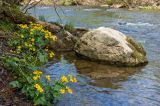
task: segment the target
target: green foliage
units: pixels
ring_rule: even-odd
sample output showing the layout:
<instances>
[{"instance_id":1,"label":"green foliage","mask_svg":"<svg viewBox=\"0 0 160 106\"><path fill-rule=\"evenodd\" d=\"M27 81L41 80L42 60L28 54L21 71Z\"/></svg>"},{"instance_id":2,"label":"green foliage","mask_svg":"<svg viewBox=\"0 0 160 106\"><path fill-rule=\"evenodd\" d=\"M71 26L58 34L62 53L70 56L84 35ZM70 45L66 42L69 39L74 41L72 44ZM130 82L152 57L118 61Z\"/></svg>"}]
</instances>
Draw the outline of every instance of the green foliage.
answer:
<instances>
[{"instance_id":1,"label":"green foliage","mask_svg":"<svg viewBox=\"0 0 160 106\"><path fill-rule=\"evenodd\" d=\"M13 81L8 84L13 88L21 88L22 86L20 82L18 81Z\"/></svg>"},{"instance_id":2,"label":"green foliage","mask_svg":"<svg viewBox=\"0 0 160 106\"><path fill-rule=\"evenodd\" d=\"M49 31L44 29L41 25L33 23L28 24L30 25L22 24L18 25L19 31L15 33L14 34L13 38L10 38L8 43L9 43L10 48L13 48L10 51L14 56L3 55L3 61L6 68L11 71L16 76L15 81L10 82L11 87L20 89L22 93L26 95L29 98L33 99L34 104L37 105L50 105L54 101L59 100L61 95L68 91L68 93L72 94L72 90L67 86L68 81L68 77L64 76L64 75L58 80L52 80L50 75L47 75L43 74L43 70L42 72L39 67L43 65L50 60L48 59L54 57L54 53L52 51L48 50L48 46L51 42L55 42L56 40L56 36L51 34ZM76 78L73 78L71 74L69 77L70 78L70 82L74 83L77 82Z\"/></svg>"},{"instance_id":3,"label":"green foliage","mask_svg":"<svg viewBox=\"0 0 160 106\"><path fill-rule=\"evenodd\" d=\"M46 22L45 16L44 15L40 15L39 18L40 21Z\"/></svg>"},{"instance_id":4,"label":"green foliage","mask_svg":"<svg viewBox=\"0 0 160 106\"><path fill-rule=\"evenodd\" d=\"M67 6L72 5L76 5L78 2L78 0L59 0L58 3L58 4Z\"/></svg>"},{"instance_id":5,"label":"green foliage","mask_svg":"<svg viewBox=\"0 0 160 106\"><path fill-rule=\"evenodd\" d=\"M70 23L67 23L64 27L65 30L70 31L72 32L74 29L74 24L72 22L68 22Z\"/></svg>"},{"instance_id":6,"label":"green foliage","mask_svg":"<svg viewBox=\"0 0 160 106\"><path fill-rule=\"evenodd\" d=\"M106 0L106 3L109 5L113 5L113 0Z\"/></svg>"},{"instance_id":7,"label":"green foliage","mask_svg":"<svg viewBox=\"0 0 160 106\"><path fill-rule=\"evenodd\" d=\"M11 22L7 20L0 20L0 30L5 31L12 31L14 27L14 24Z\"/></svg>"},{"instance_id":8,"label":"green foliage","mask_svg":"<svg viewBox=\"0 0 160 106\"><path fill-rule=\"evenodd\" d=\"M56 36L51 34L52 33L47 30L43 29L42 25L30 23L29 25L18 25L20 29L17 33L14 33L14 37L9 40L9 44L12 48L11 52L15 54L20 54L24 56L26 60L30 62L34 62L36 60L40 61L38 63L34 63L37 65L41 65L47 62L49 58L53 58L54 54L53 52L48 50L48 46L50 43L51 42L55 42L56 40Z\"/></svg>"}]
</instances>

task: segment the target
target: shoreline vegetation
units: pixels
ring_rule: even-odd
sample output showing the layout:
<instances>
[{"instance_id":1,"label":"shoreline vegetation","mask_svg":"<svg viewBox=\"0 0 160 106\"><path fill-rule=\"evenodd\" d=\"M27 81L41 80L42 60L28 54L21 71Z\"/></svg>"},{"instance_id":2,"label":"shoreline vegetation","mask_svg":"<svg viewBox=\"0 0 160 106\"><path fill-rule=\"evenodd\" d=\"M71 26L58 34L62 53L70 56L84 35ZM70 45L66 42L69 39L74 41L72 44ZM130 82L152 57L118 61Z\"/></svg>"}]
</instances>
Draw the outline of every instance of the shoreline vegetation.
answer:
<instances>
[{"instance_id":1,"label":"shoreline vegetation","mask_svg":"<svg viewBox=\"0 0 160 106\"><path fill-rule=\"evenodd\" d=\"M20 105L25 104L25 106L32 106L32 104L37 105L45 105L49 106L53 103L57 102L60 98L60 97L66 93L72 94L72 90L68 84L77 82L76 76L72 76L72 73L68 75L60 75L60 78L53 80L50 75L43 73L43 71L40 67L53 59L56 56L56 52L54 55L54 50L50 47L51 43L55 43L59 41L58 40L55 33L59 28L58 26L49 24L49 23L42 22L30 16L26 15L20 11L19 7L16 3L15 5L9 4L7 1L1 4L0 5L0 39L1 43L0 48L0 75L3 76L0 80L0 89L1 87L0 94L0 105L7 105L5 104L13 105L17 105L17 101ZM21 95L25 96L25 100L21 100ZM9 98L17 98L17 100L11 99ZM42 78L46 78L44 80L45 82L42 81ZM29 105L25 102L26 101L29 101ZM7 95L4 96L5 92Z\"/></svg>"},{"instance_id":2,"label":"shoreline vegetation","mask_svg":"<svg viewBox=\"0 0 160 106\"><path fill-rule=\"evenodd\" d=\"M61 6L91 6L95 7L96 6L100 7L113 8L122 8L133 9L137 9L154 10L159 10L160 8L160 1L156 0L59 0L54 2L51 0L43 0L37 5L44 6L52 6L56 5ZM24 0L24 2L22 2L22 5L26 5L28 2L28 0ZM31 0L30 4L31 3L32 3L36 0Z\"/></svg>"}]
</instances>

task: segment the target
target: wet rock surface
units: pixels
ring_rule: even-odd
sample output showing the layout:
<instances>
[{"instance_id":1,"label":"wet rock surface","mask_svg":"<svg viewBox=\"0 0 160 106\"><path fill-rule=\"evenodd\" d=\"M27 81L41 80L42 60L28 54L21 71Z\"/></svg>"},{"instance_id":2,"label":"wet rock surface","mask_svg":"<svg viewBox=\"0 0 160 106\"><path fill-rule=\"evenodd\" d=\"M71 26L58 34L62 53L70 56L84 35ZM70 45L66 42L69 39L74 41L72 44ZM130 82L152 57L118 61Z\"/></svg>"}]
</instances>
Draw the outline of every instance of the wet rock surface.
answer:
<instances>
[{"instance_id":1,"label":"wet rock surface","mask_svg":"<svg viewBox=\"0 0 160 106\"><path fill-rule=\"evenodd\" d=\"M135 66L142 65L147 63L146 54L143 48L140 44L136 42L131 38L127 37L127 36L120 32L110 28L100 27L100 28L89 31L83 35L82 36L76 44L75 47L75 52L79 54L90 59L90 60L106 62L106 63L118 65L123 66Z\"/></svg>"}]
</instances>

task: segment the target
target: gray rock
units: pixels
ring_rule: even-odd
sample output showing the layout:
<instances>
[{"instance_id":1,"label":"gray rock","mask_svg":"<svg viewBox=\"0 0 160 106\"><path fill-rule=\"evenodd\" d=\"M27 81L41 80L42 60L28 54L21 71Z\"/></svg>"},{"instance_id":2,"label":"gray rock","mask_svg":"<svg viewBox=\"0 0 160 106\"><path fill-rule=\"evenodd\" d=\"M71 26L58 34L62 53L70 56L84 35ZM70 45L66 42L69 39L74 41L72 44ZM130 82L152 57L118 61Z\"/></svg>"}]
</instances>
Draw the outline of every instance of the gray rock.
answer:
<instances>
[{"instance_id":1,"label":"gray rock","mask_svg":"<svg viewBox=\"0 0 160 106\"><path fill-rule=\"evenodd\" d=\"M113 29L109 28L100 27L100 28L92 30L91 30L86 33L79 39L74 48L75 52L83 57L87 57L88 59L100 62L106 62L106 63L118 65L123 66L134 66L143 65L147 63L148 62L146 58L146 53L143 48L141 44L135 42L132 38L128 37L122 33Z\"/></svg>"}]
</instances>

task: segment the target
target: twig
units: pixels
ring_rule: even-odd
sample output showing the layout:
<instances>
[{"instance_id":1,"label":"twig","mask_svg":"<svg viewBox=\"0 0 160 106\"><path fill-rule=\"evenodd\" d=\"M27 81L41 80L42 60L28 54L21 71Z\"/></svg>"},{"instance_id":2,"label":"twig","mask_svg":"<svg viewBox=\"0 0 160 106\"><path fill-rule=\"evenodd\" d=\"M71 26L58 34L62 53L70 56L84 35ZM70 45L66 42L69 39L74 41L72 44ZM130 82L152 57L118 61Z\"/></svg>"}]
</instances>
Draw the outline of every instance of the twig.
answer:
<instances>
[{"instance_id":1,"label":"twig","mask_svg":"<svg viewBox=\"0 0 160 106\"><path fill-rule=\"evenodd\" d=\"M27 8L31 1L32 0L29 0L27 4L26 5L22 10L23 11Z\"/></svg>"},{"instance_id":2,"label":"twig","mask_svg":"<svg viewBox=\"0 0 160 106\"><path fill-rule=\"evenodd\" d=\"M30 7L26 9L24 13L26 14L27 11L35 6L43 0L41 0L37 2Z\"/></svg>"},{"instance_id":3,"label":"twig","mask_svg":"<svg viewBox=\"0 0 160 106\"><path fill-rule=\"evenodd\" d=\"M62 20L57 10L56 6L56 2L54 1L53 0L54 8L54 9L56 13L60 20L60 21L62 25Z\"/></svg>"}]
</instances>

